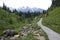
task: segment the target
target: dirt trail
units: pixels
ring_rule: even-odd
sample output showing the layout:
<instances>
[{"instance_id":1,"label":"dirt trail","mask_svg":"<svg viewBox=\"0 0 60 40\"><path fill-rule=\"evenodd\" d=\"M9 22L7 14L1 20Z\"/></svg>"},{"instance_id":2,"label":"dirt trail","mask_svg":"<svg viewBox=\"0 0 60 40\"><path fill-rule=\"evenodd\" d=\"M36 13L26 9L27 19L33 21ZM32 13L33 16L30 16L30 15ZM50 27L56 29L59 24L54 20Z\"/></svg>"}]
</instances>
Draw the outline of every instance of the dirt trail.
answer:
<instances>
[{"instance_id":1,"label":"dirt trail","mask_svg":"<svg viewBox=\"0 0 60 40\"><path fill-rule=\"evenodd\" d=\"M39 26L47 33L49 40L60 40L60 34L59 34L55 32L49 28L43 25L42 24L42 17L38 23Z\"/></svg>"}]
</instances>

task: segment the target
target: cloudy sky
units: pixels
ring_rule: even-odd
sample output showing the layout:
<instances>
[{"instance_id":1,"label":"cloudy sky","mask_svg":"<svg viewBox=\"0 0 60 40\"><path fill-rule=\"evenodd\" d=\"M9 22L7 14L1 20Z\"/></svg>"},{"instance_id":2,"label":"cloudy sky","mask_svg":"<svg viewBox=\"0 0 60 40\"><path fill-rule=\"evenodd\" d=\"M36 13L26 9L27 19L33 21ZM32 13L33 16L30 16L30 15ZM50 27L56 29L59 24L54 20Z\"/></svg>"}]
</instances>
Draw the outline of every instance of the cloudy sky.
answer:
<instances>
[{"instance_id":1,"label":"cloudy sky","mask_svg":"<svg viewBox=\"0 0 60 40\"><path fill-rule=\"evenodd\" d=\"M51 0L0 0L0 6L3 6L3 2L9 7L16 8L25 7L29 6L27 7L33 8L34 7L44 9L46 10L51 6L52 2Z\"/></svg>"}]
</instances>

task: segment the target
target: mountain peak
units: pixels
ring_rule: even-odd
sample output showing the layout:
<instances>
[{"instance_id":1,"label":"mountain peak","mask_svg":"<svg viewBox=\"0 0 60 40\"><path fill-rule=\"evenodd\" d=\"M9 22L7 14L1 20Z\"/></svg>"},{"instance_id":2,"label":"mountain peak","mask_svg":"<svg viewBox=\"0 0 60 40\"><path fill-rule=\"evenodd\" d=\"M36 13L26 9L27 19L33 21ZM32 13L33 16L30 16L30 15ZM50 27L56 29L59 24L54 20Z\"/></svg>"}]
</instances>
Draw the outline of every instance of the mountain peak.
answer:
<instances>
[{"instance_id":1,"label":"mountain peak","mask_svg":"<svg viewBox=\"0 0 60 40\"><path fill-rule=\"evenodd\" d=\"M16 9L19 11L26 12L30 11L28 12L43 12L43 9L38 8L34 7L34 8L27 7L23 7L21 8Z\"/></svg>"}]
</instances>

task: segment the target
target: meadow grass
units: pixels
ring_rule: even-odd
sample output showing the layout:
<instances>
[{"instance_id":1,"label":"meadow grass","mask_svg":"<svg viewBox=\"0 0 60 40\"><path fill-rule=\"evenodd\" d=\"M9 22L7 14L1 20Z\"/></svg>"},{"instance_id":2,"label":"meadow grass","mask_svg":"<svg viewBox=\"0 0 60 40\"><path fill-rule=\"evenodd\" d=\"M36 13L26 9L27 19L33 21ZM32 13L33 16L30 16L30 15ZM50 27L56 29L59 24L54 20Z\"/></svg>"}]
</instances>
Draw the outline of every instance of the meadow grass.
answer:
<instances>
[{"instance_id":1,"label":"meadow grass","mask_svg":"<svg viewBox=\"0 0 60 40\"><path fill-rule=\"evenodd\" d=\"M47 17L44 16L43 19L43 25L44 25L50 28L60 34L60 7L56 7L56 8L49 12L48 13Z\"/></svg>"}]
</instances>

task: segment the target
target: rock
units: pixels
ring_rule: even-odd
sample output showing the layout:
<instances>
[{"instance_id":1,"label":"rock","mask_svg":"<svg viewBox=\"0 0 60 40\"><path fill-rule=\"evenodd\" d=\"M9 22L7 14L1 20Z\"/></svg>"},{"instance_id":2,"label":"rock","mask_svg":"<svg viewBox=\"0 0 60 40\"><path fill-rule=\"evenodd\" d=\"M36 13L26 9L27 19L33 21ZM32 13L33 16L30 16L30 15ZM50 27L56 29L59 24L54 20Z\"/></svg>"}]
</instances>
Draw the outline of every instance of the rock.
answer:
<instances>
[{"instance_id":1,"label":"rock","mask_svg":"<svg viewBox=\"0 0 60 40\"><path fill-rule=\"evenodd\" d=\"M17 33L13 30L7 30L3 32L3 35L6 37L10 36L14 36L15 35L19 33Z\"/></svg>"},{"instance_id":2,"label":"rock","mask_svg":"<svg viewBox=\"0 0 60 40\"><path fill-rule=\"evenodd\" d=\"M0 37L0 40L5 40L5 38L4 37Z\"/></svg>"},{"instance_id":3,"label":"rock","mask_svg":"<svg viewBox=\"0 0 60 40\"><path fill-rule=\"evenodd\" d=\"M14 37L11 37L10 40L17 40L20 35L14 35Z\"/></svg>"},{"instance_id":4,"label":"rock","mask_svg":"<svg viewBox=\"0 0 60 40\"><path fill-rule=\"evenodd\" d=\"M25 27L24 27L21 32L22 37L23 36L27 36L28 33L28 29Z\"/></svg>"}]
</instances>

